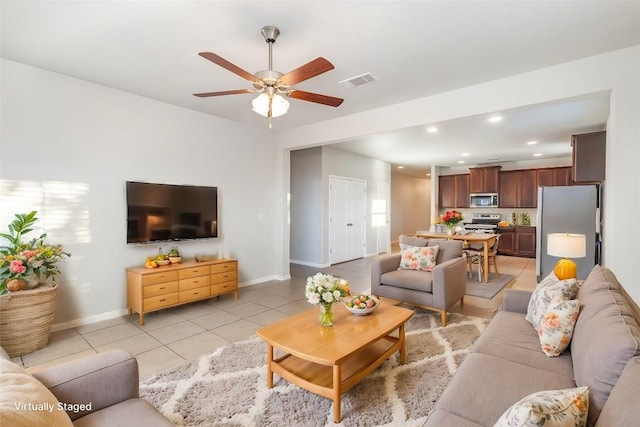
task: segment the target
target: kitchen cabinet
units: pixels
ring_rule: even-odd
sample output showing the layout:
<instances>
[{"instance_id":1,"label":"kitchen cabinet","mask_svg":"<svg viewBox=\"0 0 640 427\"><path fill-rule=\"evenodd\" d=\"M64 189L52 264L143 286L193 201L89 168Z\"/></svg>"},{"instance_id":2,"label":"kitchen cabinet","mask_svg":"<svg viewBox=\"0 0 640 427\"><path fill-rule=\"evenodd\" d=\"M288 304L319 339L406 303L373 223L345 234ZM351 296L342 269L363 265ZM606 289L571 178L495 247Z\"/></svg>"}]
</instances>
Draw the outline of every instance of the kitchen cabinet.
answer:
<instances>
[{"instance_id":1,"label":"kitchen cabinet","mask_svg":"<svg viewBox=\"0 0 640 427\"><path fill-rule=\"evenodd\" d=\"M499 201L500 207L507 208L535 208L537 204L537 169L529 169L527 170L506 171L500 173L499 186Z\"/></svg>"},{"instance_id":2,"label":"kitchen cabinet","mask_svg":"<svg viewBox=\"0 0 640 427\"><path fill-rule=\"evenodd\" d=\"M503 255L508 255L510 256L515 254L515 227L499 227L498 233L501 235L498 247L498 254Z\"/></svg>"},{"instance_id":3,"label":"kitchen cabinet","mask_svg":"<svg viewBox=\"0 0 640 427\"><path fill-rule=\"evenodd\" d=\"M469 174L462 174L458 175L447 175L439 177L439 208L465 208L469 206Z\"/></svg>"},{"instance_id":4,"label":"kitchen cabinet","mask_svg":"<svg viewBox=\"0 0 640 427\"><path fill-rule=\"evenodd\" d=\"M494 166L492 167L470 168L470 172L469 193L497 193L499 190L499 174L500 166Z\"/></svg>"},{"instance_id":5,"label":"kitchen cabinet","mask_svg":"<svg viewBox=\"0 0 640 427\"><path fill-rule=\"evenodd\" d=\"M514 239L515 241L515 250L514 255L524 257L536 258L536 227L530 226L516 226Z\"/></svg>"},{"instance_id":6,"label":"kitchen cabinet","mask_svg":"<svg viewBox=\"0 0 640 427\"><path fill-rule=\"evenodd\" d=\"M536 227L530 226L510 226L506 227L499 227L500 240L498 248L498 254L503 255L535 258L536 252Z\"/></svg>"},{"instance_id":7,"label":"kitchen cabinet","mask_svg":"<svg viewBox=\"0 0 640 427\"><path fill-rule=\"evenodd\" d=\"M558 168L546 168L537 170L537 186L566 186L572 184L571 173L572 175L572 167L560 167Z\"/></svg>"},{"instance_id":8,"label":"kitchen cabinet","mask_svg":"<svg viewBox=\"0 0 640 427\"><path fill-rule=\"evenodd\" d=\"M575 183L601 183L605 178L606 131L572 135L571 139L572 149L572 160L573 174L572 178Z\"/></svg>"}]
</instances>

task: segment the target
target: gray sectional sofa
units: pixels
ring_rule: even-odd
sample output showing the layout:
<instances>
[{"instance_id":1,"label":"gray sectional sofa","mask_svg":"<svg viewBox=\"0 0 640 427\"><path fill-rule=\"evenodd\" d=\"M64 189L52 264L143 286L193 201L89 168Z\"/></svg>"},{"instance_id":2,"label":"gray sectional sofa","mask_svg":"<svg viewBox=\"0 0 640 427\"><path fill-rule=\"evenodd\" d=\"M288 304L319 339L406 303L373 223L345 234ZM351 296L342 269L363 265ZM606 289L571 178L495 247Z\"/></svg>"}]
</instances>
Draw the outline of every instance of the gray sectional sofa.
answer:
<instances>
[{"instance_id":1,"label":"gray sectional sofa","mask_svg":"<svg viewBox=\"0 0 640 427\"><path fill-rule=\"evenodd\" d=\"M588 277L581 285L575 298L580 301L580 310L569 348L558 357L547 357L541 349L538 334L525 318L531 292L519 290L508 290L505 294L502 310L496 314L464 360L427 420L426 426L450 426L463 427L492 426L508 408L522 398L538 391L564 389L585 386L589 386L589 407L587 425L601 427L640 426L640 310L610 270L596 265Z\"/></svg>"},{"instance_id":2,"label":"gray sectional sofa","mask_svg":"<svg viewBox=\"0 0 640 427\"><path fill-rule=\"evenodd\" d=\"M43 426L54 427L124 426L149 427L174 426L148 402L140 398L138 392L139 380L137 359L124 350L114 350L57 365L30 373L10 360L5 351L0 347L0 426L25 427Z\"/></svg>"}]
</instances>

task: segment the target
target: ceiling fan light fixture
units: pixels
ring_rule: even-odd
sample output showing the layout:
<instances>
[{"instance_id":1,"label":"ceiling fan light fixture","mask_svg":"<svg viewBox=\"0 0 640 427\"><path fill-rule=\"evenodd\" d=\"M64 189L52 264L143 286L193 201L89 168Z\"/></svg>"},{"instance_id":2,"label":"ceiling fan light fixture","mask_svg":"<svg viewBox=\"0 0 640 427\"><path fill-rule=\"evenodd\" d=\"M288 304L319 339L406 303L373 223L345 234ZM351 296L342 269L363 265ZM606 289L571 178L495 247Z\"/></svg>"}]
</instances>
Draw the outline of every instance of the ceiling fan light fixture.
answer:
<instances>
[{"instance_id":1,"label":"ceiling fan light fixture","mask_svg":"<svg viewBox=\"0 0 640 427\"><path fill-rule=\"evenodd\" d=\"M269 106L271 103L271 117L278 117L287 113L290 103L279 94L275 94L271 95L267 93L262 93L255 98L252 102L252 110L265 117L269 117Z\"/></svg>"}]
</instances>

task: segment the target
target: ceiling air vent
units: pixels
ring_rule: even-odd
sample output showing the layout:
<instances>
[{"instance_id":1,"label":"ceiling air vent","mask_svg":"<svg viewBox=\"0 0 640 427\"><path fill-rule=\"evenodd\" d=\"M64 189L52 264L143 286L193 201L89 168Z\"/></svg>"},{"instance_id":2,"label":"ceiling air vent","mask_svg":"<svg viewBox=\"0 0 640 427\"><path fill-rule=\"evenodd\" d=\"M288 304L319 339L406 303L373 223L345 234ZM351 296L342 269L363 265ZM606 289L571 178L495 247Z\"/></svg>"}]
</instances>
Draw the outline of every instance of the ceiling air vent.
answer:
<instances>
[{"instance_id":1,"label":"ceiling air vent","mask_svg":"<svg viewBox=\"0 0 640 427\"><path fill-rule=\"evenodd\" d=\"M353 88L365 85L379 81L379 78L374 75L370 73L366 73L361 75L360 75L340 81L339 84L346 88Z\"/></svg>"}]
</instances>

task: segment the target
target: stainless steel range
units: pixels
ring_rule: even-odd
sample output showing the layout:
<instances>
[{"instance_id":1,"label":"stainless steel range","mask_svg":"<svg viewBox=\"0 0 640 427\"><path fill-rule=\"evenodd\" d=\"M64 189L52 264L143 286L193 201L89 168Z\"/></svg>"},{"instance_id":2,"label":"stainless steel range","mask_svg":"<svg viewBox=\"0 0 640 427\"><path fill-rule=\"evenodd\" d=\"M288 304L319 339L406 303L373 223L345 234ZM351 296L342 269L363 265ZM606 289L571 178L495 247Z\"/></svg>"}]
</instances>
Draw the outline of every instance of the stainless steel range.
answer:
<instances>
[{"instance_id":1,"label":"stainless steel range","mask_svg":"<svg viewBox=\"0 0 640 427\"><path fill-rule=\"evenodd\" d=\"M464 223L464 227L466 230L470 230L476 233L497 233L498 229L498 224L501 220L501 214L495 213L472 213L471 218L472 221L469 223Z\"/></svg>"}]
</instances>

